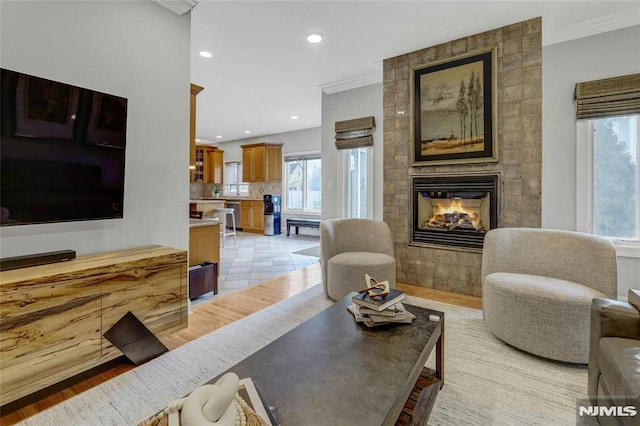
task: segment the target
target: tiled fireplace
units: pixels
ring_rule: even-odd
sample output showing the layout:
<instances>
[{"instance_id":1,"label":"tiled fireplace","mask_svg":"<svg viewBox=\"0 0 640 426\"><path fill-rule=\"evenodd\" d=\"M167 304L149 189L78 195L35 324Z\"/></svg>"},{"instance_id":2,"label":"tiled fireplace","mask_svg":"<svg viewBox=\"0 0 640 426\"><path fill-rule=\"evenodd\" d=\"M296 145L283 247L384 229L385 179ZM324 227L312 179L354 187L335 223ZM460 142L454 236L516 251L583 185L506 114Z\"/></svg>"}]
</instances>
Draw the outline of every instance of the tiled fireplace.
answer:
<instances>
[{"instance_id":1,"label":"tiled fireplace","mask_svg":"<svg viewBox=\"0 0 640 426\"><path fill-rule=\"evenodd\" d=\"M482 249L485 233L497 226L498 202L498 175L415 176L412 179L413 204L412 219L412 244L432 244L438 246L449 246Z\"/></svg>"},{"instance_id":2,"label":"tiled fireplace","mask_svg":"<svg viewBox=\"0 0 640 426\"><path fill-rule=\"evenodd\" d=\"M481 296L482 241L487 230L496 227L541 227L542 97L542 47L541 18L535 18L384 60L383 64L384 86L384 171L383 220L390 226L394 238L398 282L476 296ZM497 101L496 110L496 131L497 161L450 164L412 164L411 71L414 67L423 67L487 49L495 49ZM449 210L435 213L439 204ZM474 214L479 217L479 225L475 224ZM461 212L460 207L471 211Z\"/></svg>"}]
</instances>

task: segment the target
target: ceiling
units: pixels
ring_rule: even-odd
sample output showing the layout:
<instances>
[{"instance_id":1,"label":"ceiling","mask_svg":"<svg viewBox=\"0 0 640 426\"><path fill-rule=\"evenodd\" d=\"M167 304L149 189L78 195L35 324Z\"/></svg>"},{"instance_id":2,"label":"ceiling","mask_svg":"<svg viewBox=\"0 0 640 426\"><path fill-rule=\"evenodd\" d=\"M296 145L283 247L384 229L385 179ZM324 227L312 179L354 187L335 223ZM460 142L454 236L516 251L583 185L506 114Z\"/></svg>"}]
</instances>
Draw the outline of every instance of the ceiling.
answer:
<instances>
[{"instance_id":1,"label":"ceiling","mask_svg":"<svg viewBox=\"0 0 640 426\"><path fill-rule=\"evenodd\" d=\"M201 0L191 12L191 81L206 88L197 97L197 143L217 143L316 127L321 125L321 92L332 93L382 81L382 63L384 59L517 22L541 16L543 27L543 46L640 24L640 1L630 1L328 1L227 1ZM306 35L317 31L324 35L324 42L314 45L306 43ZM201 50L211 51L213 58L205 59L197 54Z\"/></svg>"}]
</instances>

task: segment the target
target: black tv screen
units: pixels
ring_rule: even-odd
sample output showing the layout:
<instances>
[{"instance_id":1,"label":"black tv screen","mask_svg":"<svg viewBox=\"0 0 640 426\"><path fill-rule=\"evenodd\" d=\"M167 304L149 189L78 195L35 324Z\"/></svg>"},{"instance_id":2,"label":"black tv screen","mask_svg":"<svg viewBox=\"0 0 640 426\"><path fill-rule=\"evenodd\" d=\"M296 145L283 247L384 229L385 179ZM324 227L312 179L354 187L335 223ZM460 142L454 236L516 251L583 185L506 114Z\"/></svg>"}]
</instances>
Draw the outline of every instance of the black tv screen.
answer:
<instances>
[{"instance_id":1,"label":"black tv screen","mask_svg":"<svg viewBox=\"0 0 640 426\"><path fill-rule=\"evenodd\" d=\"M2 226L87 220L123 218L125 153L127 114L127 99L120 97L1 68L0 135L0 222Z\"/></svg>"}]
</instances>

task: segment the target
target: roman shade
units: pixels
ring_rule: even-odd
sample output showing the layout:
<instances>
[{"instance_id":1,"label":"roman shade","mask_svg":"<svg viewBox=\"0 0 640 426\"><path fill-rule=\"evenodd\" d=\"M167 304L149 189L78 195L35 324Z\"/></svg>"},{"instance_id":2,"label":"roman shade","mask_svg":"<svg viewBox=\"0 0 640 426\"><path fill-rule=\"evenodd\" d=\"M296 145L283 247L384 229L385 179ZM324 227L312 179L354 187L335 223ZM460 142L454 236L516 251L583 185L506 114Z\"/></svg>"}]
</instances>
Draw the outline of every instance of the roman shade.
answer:
<instances>
[{"instance_id":1,"label":"roman shade","mask_svg":"<svg viewBox=\"0 0 640 426\"><path fill-rule=\"evenodd\" d=\"M337 149L350 149L362 147L372 146L373 144L372 134L375 127L374 116L369 116L356 119L341 121L335 123L336 140L335 144Z\"/></svg>"},{"instance_id":2,"label":"roman shade","mask_svg":"<svg viewBox=\"0 0 640 426\"><path fill-rule=\"evenodd\" d=\"M576 105L576 115L577 119L586 119L637 114L640 114L640 74L632 74L630 75L578 83L577 82L575 91Z\"/></svg>"}]
</instances>

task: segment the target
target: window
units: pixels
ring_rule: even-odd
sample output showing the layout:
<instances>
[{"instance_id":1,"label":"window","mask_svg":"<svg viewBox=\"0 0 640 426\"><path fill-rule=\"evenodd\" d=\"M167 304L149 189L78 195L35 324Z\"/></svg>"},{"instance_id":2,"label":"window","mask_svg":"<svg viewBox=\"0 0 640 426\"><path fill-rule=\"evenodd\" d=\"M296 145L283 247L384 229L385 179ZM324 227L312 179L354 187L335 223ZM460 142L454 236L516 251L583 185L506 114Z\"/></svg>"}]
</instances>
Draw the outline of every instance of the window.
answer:
<instances>
[{"instance_id":1,"label":"window","mask_svg":"<svg viewBox=\"0 0 640 426\"><path fill-rule=\"evenodd\" d=\"M370 158L369 157L370 147L359 147L345 150L346 195L346 217L351 218L365 218L370 217L369 212L370 188L369 169Z\"/></svg>"},{"instance_id":2,"label":"window","mask_svg":"<svg viewBox=\"0 0 640 426\"><path fill-rule=\"evenodd\" d=\"M224 177L224 181L225 181L223 193L228 196L249 196L249 185L247 184L241 183L242 179L242 162L225 162Z\"/></svg>"},{"instance_id":3,"label":"window","mask_svg":"<svg viewBox=\"0 0 640 426\"><path fill-rule=\"evenodd\" d=\"M284 174L285 196L285 209L291 211L296 211L306 213L319 214L321 210L321 161L320 154L313 154L311 155L306 155L286 156L284 160L285 168Z\"/></svg>"},{"instance_id":4,"label":"window","mask_svg":"<svg viewBox=\"0 0 640 426\"><path fill-rule=\"evenodd\" d=\"M607 237L613 240L618 255L626 257L640 257L640 73L578 83L575 90L578 144L577 149L577 230Z\"/></svg>"},{"instance_id":5,"label":"window","mask_svg":"<svg viewBox=\"0 0 640 426\"><path fill-rule=\"evenodd\" d=\"M583 200L583 206L578 206L579 214L584 217L579 230L624 241L640 242L640 160L640 115L628 115L585 120L578 123L579 146L578 151L586 165L578 165L582 172L578 177L578 181L587 180L586 196Z\"/></svg>"}]
</instances>

